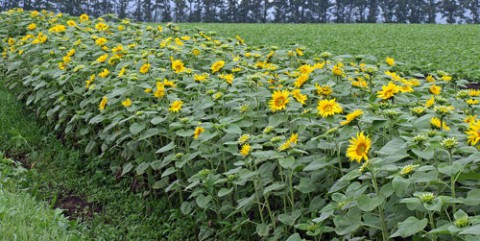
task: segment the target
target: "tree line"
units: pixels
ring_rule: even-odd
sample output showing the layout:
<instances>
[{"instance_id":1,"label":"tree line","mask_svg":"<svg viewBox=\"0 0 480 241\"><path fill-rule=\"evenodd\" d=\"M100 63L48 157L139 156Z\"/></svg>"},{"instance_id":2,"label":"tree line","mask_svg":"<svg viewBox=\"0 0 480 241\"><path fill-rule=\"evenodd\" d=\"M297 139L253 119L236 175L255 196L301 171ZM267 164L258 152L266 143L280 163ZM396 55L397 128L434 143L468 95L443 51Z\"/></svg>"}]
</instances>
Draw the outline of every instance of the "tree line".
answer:
<instances>
[{"instance_id":1,"label":"tree line","mask_svg":"<svg viewBox=\"0 0 480 241\"><path fill-rule=\"evenodd\" d=\"M393 23L480 23L480 0L0 0L0 12L13 8L20 7L26 10L41 9L63 12L72 15L78 15L86 13L93 16L99 16L111 13L117 14L121 18L130 18L138 21L155 22L206 22L257 23L261 22L296 23L374 23L378 22Z\"/></svg>"}]
</instances>

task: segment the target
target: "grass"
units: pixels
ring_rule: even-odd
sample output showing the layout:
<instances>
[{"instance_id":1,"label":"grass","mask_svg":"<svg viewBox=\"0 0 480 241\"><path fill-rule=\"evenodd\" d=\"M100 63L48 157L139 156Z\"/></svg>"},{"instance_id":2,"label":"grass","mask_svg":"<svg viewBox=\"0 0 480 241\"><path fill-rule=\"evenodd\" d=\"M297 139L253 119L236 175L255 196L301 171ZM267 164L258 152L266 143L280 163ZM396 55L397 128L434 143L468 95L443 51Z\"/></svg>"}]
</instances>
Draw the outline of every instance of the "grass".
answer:
<instances>
[{"instance_id":1,"label":"grass","mask_svg":"<svg viewBox=\"0 0 480 241\"><path fill-rule=\"evenodd\" d=\"M94 162L84 160L81 151L67 148L53 135L43 132L33 116L29 114L0 81L0 148L9 156L26 160L33 169L29 170L28 180L11 179L10 184L23 182L26 192L19 193L3 191L0 195L0 240L34 240L62 240L76 240L65 231L69 226L67 222L56 222L62 217L56 207L65 209L77 206L65 213L73 220L82 221L72 227L76 233L81 233L81 240L189 240L195 228L192 219L183 215L177 210L170 210L165 197L154 197L154 193L144 198L144 193L132 193L130 178L118 180L111 174L109 168ZM35 198L50 203L49 207L43 202L37 202ZM43 238L42 233L53 235ZM32 232L39 235L32 236ZM58 235L68 235L63 237Z\"/></svg>"},{"instance_id":2,"label":"grass","mask_svg":"<svg viewBox=\"0 0 480 241\"><path fill-rule=\"evenodd\" d=\"M245 39L246 43L252 45L273 45L286 48L290 43L298 43L318 53L328 51L336 55L372 55L382 60L389 56L393 57L398 61L406 63L406 68L427 73L432 71L443 70L460 76L472 81L480 81L480 70L477 66L480 59L480 46L477 42L480 38L480 25L443 25L381 24L237 24L187 23L180 25L184 28L198 27L210 31L216 31L220 36L231 37L238 35Z\"/></svg>"},{"instance_id":3,"label":"grass","mask_svg":"<svg viewBox=\"0 0 480 241\"><path fill-rule=\"evenodd\" d=\"M7 159L3 159L3 153L0 152L0 240L82 240L78 232L70 229L69 221L62 215L62 211L58 209L52 210L46 203L38 201L28 193L23 190L23 187L28 186L29 178L32 174L30 170L23 168L20 163Z\"/></svg>"}]
</instances>

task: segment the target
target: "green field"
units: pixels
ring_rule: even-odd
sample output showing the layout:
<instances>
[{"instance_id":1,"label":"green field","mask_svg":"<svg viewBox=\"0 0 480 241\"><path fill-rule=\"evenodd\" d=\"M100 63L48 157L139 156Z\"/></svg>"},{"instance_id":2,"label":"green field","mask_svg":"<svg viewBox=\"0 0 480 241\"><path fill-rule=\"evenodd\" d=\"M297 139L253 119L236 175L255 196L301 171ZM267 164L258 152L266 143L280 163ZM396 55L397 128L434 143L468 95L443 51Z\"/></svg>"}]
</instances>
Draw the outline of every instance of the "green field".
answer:
<instances>
[{"instance_id":1,"label":"green field","mask_svg":"<svg viewBox=\"0 0 480 241\"><path fill-rule=\"evenodd\" d=\"M185 28L198 27L210 31L216 31L219 36L232 37L239 35L244 38L247 44L256 45L273 45L286 48L291 42L300 44L317 53L328 51L336 55L371 55L383 60L387 56L393 57L398 61L404 62L409 69L417 69L424 72L443 70L467 79L471 81L480 81L480 70L478 66L480 59L480 25L446 25L368 24L224 24L196 23L194 24L180 24Z\"/></svg>"},{"instance_id":2,"label":"green field","mask_svg":"<svg viewBox=\"0 0 480 241\"><path fill-rule=\"evenodd\" d=\"M322 25L182 24L180 28L174 24L153 25L126 21L108 21L83 15L78 18L66 15L13 10L0 15L0 148L0 240L263 240L267 241L340 240L480 240L480 196L478 167L480 162L480 90L463 89L466 79L479 81L476 26L418 25Z\"/></svg>"}]
</instances>

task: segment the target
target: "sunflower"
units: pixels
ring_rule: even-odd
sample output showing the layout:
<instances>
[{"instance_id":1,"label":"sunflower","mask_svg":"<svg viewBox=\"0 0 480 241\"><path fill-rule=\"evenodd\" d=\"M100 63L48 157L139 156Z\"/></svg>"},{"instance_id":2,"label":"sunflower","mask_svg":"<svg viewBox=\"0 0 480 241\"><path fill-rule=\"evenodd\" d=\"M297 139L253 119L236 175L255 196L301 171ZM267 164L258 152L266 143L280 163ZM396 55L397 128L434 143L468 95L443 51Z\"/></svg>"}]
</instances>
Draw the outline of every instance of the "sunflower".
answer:
<instances>
[{"instance_id":1,"label":"sunflower","mask_svg":"<svg viewBox=\"0 0 480 241\"><path fill-rule=\"evenodd\" d=\"M173 60L171 66L172 68L177 74L182 72L185 71L186 67L185 69L184 63L180 60Z\"/></svg>"},{"instance_id":2,"label":"sunflower","mask_svg":"<svg viewBox=\"0 0 480 241\"><path fill-rule=\"evenodd\" d=\"M389 82L387 86L383 85L381 90L377 92L377 97L385 100L390 99L401 90L401 88L392 82Z\"/></svg>"},{"instance_id":3,"label":"sunflower","mask_svg":"<svg viewBox=\"0 0 480 241\"><path fill-rule=\"evenodd\" d=\"M294 133L289 137L288 142L292 143L297 144L298 140L298 133Z\"/></svg>"},{"instance_id":4,"label":"sunflower","mask_svg":"<svg viewBox=\"0 0 480 241\"><path fill-rule=\"evenodd\" d=\"M427 82L432 83L436 81L435 78L431 75L427 75L427 77L425 79Z\"/></svg>"},{"instance_id":5,"label":"sunflower","mask_svg":"<svg viewBox=\"0 0 480 241\"><path fill-rule=\"evenodd\" d=\"M344 112L340 104L336 102L336 99L332 99L330 100L322 100L318 102L317 111L318 109L318 114L325 118L329 116L332 116L336 114Z\"/></svg>"},{"instance_id":6,"label":"sunflower","mask_svg":"<svg viewBox=\"0 0 480 241\"><path fill-rule=\"evenodd\" d=\"M243 145L242 146L240 152L241 155L245 157L249 155L248 154L250 153L250 151L251 148L249 144L245 144Z\"/></svg>"},{"instance_id":7,"label":"sunflower","mask_svg":"<svg viewBox=\"0 0 480 241\"><path fill-rule=\"evenodd\" d=\"M106 44L107 43L107 39L103 37L99 38L98 37L95 41L95 44L99 46L102 46Z\"/></svg>"},{"instance_id":8,"label":"sunflower","mask_svg":"<svg viewBox=\"0 0 480 241\"><path fill-rule=\"evenodd\" d=\"M333 89L328 85L326 85L322 86L316 83L315 84L316 91L318 95L329 96L331 93L332 95Z\"/></svg>"},{"instance_id":9,"label":"sunflower","mask_svg":"<svg viewBox=\"0 0 480 241\"><path fill-rule=\"evenodd\" d=\"M364 114L364 112L362 110L358 109L346 115L346 120L341 122L340 125L347 125L356 120Z\"/></svg>"},{"instance_id":10,"label":"sunflower","mask_svg":"<svg viewBox=\"0 0 480 241\"><path fill-rule=\"evenodd\" d=\"M430 98L426 101L425 106L427 108L431 107L435 102L435 98L434 96L430 96L432 97Z\"/></svg>"},{"instance_id":11,"label":"sunflower","mask_svg":"<svg viewBox=\"0 0 480 241\"><path fill-rule=\"evenodd\" d=\"M122 105L125 107L130 107L132 104L132 102L130 98L125 99L123 102L122 100Z\"/></svg>"},{"instance_id":12,"label":"sunflower","mask_svg":"<svg viewBox=\"0 0 480 241\"><path fill-rule=\"evenodd\" d=\"M28 30L32 30L36 29L37 25L34 23L32 23L28 25L27 28Z\"/></svg>"},{"instance_id":13,"label":"sunflower","mask_svg":"<svg viewBox=\"0 0 480 241\"><path fill-rule=\"evenodd\" d=\"M89 20L89 16L87 14L84 14L80 15L80 20L83 21L88 21Z\"/></svg>"},{"instance_id":14,"label":"sunflower","mask_svg":"<svg viewBox=\"0 0 480 241\"><path fill-rule=\"evenodd\" d=\"M470 99L466 100L466 103L469 105L475 105L479 104L479 100L477 99Z\"/></svg>"},{"instance_id":15,"label":"sunflower","mask_svg":"<svg viewBox=\"0 0 480 241\"><path fill-rule=\"evenodd\" d=\"M395 61L394 58L388 57L385 59L386 64L389 66L393 66L395 65Z\"/></svg>"},{"instance_id":16,"label":"sunflower","mask_svg":"<svg viewBox=\"0 0 480 241\"><path fill-rule=\"evenodd\" d=\"M440 94L442 89L441 87L434 84L430 86L429 89L430 93L432 93L434 95L438 95Z\"/></svg>"},{"instance_id":17,"label":"sunflower","mask_svg":"<svg viewBox=\"0 0 480 241\"><path fill-rule=\"evenodd\" d=\"M286 109L286 105L289 103L290 99L289 97L290 93L288 90L284 90L280 91L281 90L277 90L272 94L272 98L269 102L269 107L273 113L274 112L281 110L285 110Z\"/></svg>"},{"instance_id":18,"label":"sunflower","mask_svg":"<svg viewBox=\"0 0 480 241\"><path fill-rule=\"evenodd\" d=\"M307 95L303 94L300 93L302 92L298 89L296 89L292 91L292 95L297 101L303 105L304 105L306 100L308 99Z\"/></svg>"},{"instance_id":19,"label":"sunflower","mask_svg":"<svg viewBox=\"0 0 480 241\"><path fill-rule=\"evenodd\" d=\"M180 111L182 107L183 103L184 102L180 100L176 100L170 105L169 112L175 113Z\"/></svg>"},{"instance_id":20,"label":"sunflower","mask_svg":"<svg viewBox=\"0 0 480 241\"><path fill-rule=\"evenodd\" d=\"M156 85L156 91L154 92L154 96L157 98L161 98L165 96L165 90L166 92L164 84L161 82L157 82ZM150 90L151 92L151 89Z\"/></svg>"},{"instance_id":21,"label":"sunflower","mask_svg":"<svg viewBox=\"0 0 480 241\"><path fill-rule=\"evenodd\" d=\"M438 117L432 117L430 121L431 127L434 129L442 129L447 131L451 130L450 129L449 125L448 127L445 121L442 122Z\"/></svg>"},{"instance_id":22,"label":"sunflower","mask_svg":"<svg viewBox=\"0 0 480 241\"><path fill-rule=\"evenodd\" d=\"M99 110L102 111L104 110L108 101L108 98L105 96L104 96L101 101L99 105Z\"/></svg>"},{"instance_id":23,"label":"sunflower","mask_svg":"<svg viewBox=\"0 0 480 241\"><path fill-rule=\"evenodd\" d=\"M215 73L219 71L224 67L225 63L226 62L222 60L218 60L220 61L215 61L217 62L213 63L211 67L212 73Z\"/></svg>"},{"instance_id":24,"label":"sunflower","mask_svg":"<svg viewBox=\"0 0 480 241\"><path fill-rule=\"evenodd\" d=\"M106 78L110 73L108 69L105 68L102 72L97 75L101 77L103 78Z\"/></svg>"},{"instance_id":25,"label":"sunflower","mask_svg":"<svg viewBox=\"0 0 480 241\"><path fill-rule=\"evenodd\" d=\"M194 139L197 139L201 133L202 133L206 130L202 127L196 127L195 131L194 132Z\"/></svg>"},{"instance_id":26,"label":"sunflower","mask_svg":"<svg viewBox=\"0 0 480 241\"><path fill-rule=\"evenodd\" d=\"M107 59L108 58L108 54L104 54L100 56L99 56L96 61L96 62L100 63L104 63Z\"/></svg>"},{"instance_id":27,"label":"sunflower","mask_svg":"<svg viewBox=\"0 0 480 241\"><path fill-rule=\"evenodd\" d=\"M361 133L357 133L357 136L350 139L350 145L348 146L346 156L351 159L349 160L352 161L357 161L357 163L361 163L362 159L368 161L368 153L370 149L371 145L371 141L369 137L365 136L363 132L359 132Z\"/></svg>"},{"instance_id":28,"label":"sunflower","mask_svg":"<svg viewBox=\"0 0 480 241\"><path fill-rule=\"evenodd\" d=\"M467 143L473 146L477 145L477 144L480 140L480 121L476 120L476 121L470 124L469 127L468 131L467 131L464 133L468 135L467 138Z\"/></svg>"},{"instance_id":29,"label":"sunflower","mask_svg":"<svg viewBox=\"0 0 480 241\"><path fill-rule=\"evenodd\" d=\"M464 119L464 123L473 124L475 123L477 119L477 115L469 115Z\"/></svg>"},{"instance_id":30,"label":"sunflower","mask_svg":"<svg viewBox=\"0 0 480 241\"><path fill-rule=\"evenodd\" d=\"M332 69L332 74L335 76L343 76L344 72L343 74L343 69L341 68L339 64L335 65Z\"/></svg>"},{"instance_id":31,"label":"sunflower","mask_svg":"<svg viewBox=\"0 0 480 241\"><path fill-rule=\"evenodd\" d=\"M149 63L146 63L141 66L139 72L140 70L140 73L144 74L148 73L151 66Z\"/></svg>"},{"instance_id":32,"label":"sunflower","mask_svg":"<svg viewBox=\"0 0 480 241\"><path fill-rule=\"evenodd\" d=\"M300 88L308 79L309 78L309 74L307 73L304 73L300 74L298 78L296 80L294 84L294 85L296 88Z\"/></svg>"}]
</instances>

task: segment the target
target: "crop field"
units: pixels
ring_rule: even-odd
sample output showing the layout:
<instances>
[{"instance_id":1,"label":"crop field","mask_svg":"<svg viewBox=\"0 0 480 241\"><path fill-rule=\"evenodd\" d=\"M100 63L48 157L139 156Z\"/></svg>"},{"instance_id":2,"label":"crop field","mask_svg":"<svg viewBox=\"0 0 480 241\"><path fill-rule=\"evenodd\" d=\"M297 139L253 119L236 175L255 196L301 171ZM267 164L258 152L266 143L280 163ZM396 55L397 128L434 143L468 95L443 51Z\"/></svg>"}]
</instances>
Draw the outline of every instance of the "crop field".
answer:
<instances>
[{"instance_id":1,"label":"crop field","mask_svg":"<svg viewBox=\"0 0 480 241\"><path fill-rule=\"evenodd\" d=\"M217 32L219 36L229 37L242 36L248 44L259 45L273 45L285 48L291 43L298 43L316 52L328 51L336 55L368 55L383 59L389 56L394 56L396 60L403 62L407 65L405 69L416 70L426 72L437 70L443 70L475 82L480 81L480 70L478 66L480 59L480 46L478 42L480 38L480 25L453 25L405 24L235 24L189 23L179 25L188 28L196 27Z\"/></svg>"},{"instance_id":2,"label":"crop field","mask_svg":"<svg viewBox=\"0 0 480 241\"><path fill-rule=\"evenodd\" d=\"M437 26L425 26L421 32L394 25L319 25L305 25L303 41L295 25L278 25L292 30L261 30L276 25L225 25L225 33L219 26L215 32L196 29L190 25L163 24L157 25L136 23L128 20L95 18L84 15L77 17L48 12L28 12L17 9L0 14L0 68L1 82L43 126L43 131L49 132L79 159L74 165L82 172L93 173L91 182L97 180L99 184L127 183L129 191L147 206L141 210L131 209L128 217L152 221L147 225L160 228L146 232L135 230L140 236L128 236L128 227L123 226L124 234L111 233L116 239L161 240L396 240L478 240L480 236L480 120L478 116L480 90L468 89L457 65L441 68L443 51L453 51L447 46L423 43L420 36L437 31ZM450 39L470 41L470 48L461 49L465 56L450 53L451 63L466 58L463 64L476 62L474 36L462 26L439 26L450 30ZM418 50L424 61L431 48L438 63L426 69L411 64L413 52ZM362 28L370 29L375 38L362 39ZM169 218L150 219L153 213L169 213ZM441 44L440 31L433 38ZM327 42L321 42L322 35L329 36ZM309 27L325 31L321 35ZM207 29L214 25L200 25Z\"/></svg>"}]
</instances>

